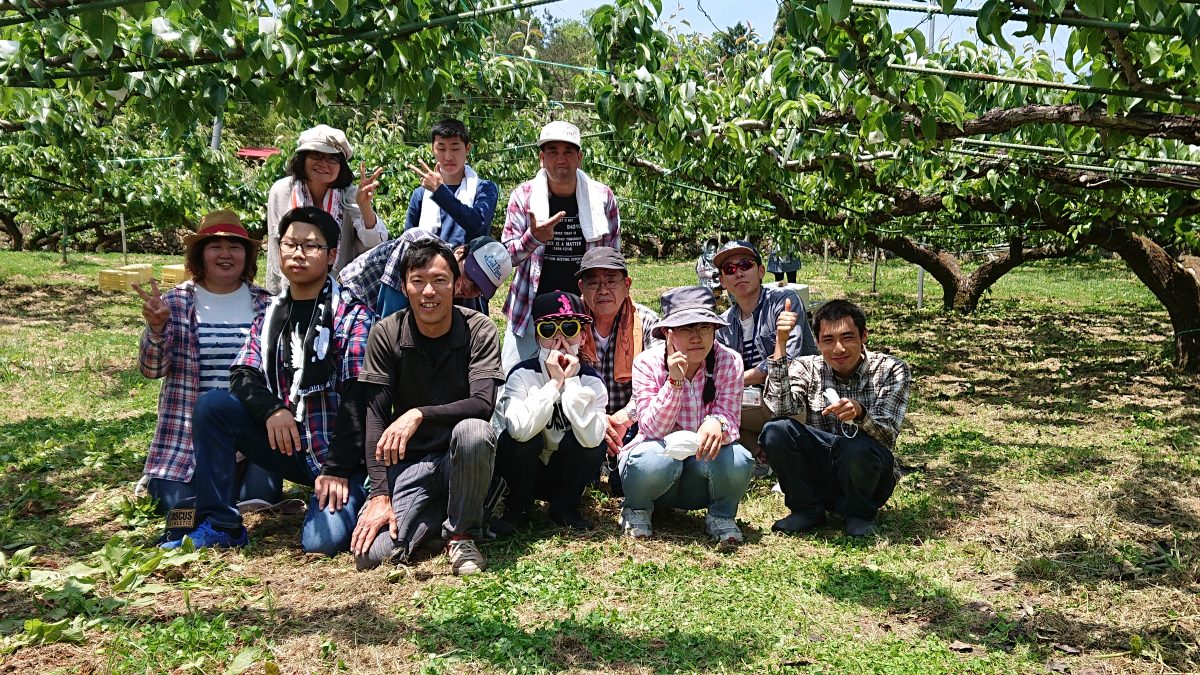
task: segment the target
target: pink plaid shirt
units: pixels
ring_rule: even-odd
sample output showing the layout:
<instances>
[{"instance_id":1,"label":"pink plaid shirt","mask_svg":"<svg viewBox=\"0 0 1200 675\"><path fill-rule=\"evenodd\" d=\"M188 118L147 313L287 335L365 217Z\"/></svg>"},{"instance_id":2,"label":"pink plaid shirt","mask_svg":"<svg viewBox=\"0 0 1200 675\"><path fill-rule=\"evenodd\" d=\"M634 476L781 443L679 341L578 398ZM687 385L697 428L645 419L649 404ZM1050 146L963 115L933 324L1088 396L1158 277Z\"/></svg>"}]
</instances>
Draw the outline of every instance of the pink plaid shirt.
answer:
<instances>
[{"instance_id":1,"label":"pink plaid shirt","mask_svg":"<svg viewBox=\"0 0 1200 675\"><path fill-rule=\"evenodd\" d=\"M160 394L157 425L147 456L144 474L154 478L190 483L194 468L191 426L191 414L200 389L199 376L200 365L199 336L196 319L194 281L188 280L162 295L171 313L162 335L154 335L147 325L141 338L139 354L139 369L144 376L152 379L165 378ZM270 301L270 295L265 289L250 285L255 316L260 316Z\"/></svg>"},{"instance_id":2,"label":"pink plaid shirt","mask_svg":"<svg viewBox=\"0 0 1200 675\"><path fill-rule=\"evenodd\" d=\"M530 322L532 305L541 277L544 244L533 237L528 213L530 209L529 203L533 185L531 180L518 186L511 194L501 240L509 252L515 269L509 293L503 309L514 335L523 336ZM584 242L587 249L604 246L620 250L620 219L615 197L611 189L606 186L605 212L609 221L608 234L595 241Z\"/></svg>"},{"instance_id":3,"label":"pink plaid shirt","mask_svg":"<svg viewBox=\"0 0 1200 675\"><path fill-rule=\"evenodd\" d=\"M722 444L734 443L740 436L739 428L743 389L743 366L741 356L736 352L715 342L713 348L717 354L714 376L716 395L712 403L705 405L702 397L706 375L702 366L690 380L685 380L681 388L676 388L668 383L665 344L656 344L636 357L633 366L633 397L639 419L639 432L623 449L623 453L644 440L658 440L675 431L683 430L697 431L707 415L712 415L724 420L727 426Z\"/></svg>"}]
</instances>

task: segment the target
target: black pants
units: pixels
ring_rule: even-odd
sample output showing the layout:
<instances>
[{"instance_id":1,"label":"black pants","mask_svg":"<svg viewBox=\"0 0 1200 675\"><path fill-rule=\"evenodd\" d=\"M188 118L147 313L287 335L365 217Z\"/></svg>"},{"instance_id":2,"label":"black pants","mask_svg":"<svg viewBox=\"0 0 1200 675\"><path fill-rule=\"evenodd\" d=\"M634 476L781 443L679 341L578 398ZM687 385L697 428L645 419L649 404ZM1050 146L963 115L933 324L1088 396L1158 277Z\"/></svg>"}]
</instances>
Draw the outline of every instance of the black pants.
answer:
<instances>
[{"instance_id":1,"label":"black pants","mask_svg":"<svg viewBox=\"0 0 1200 675\"><path fill-rule=\"evenodd\" d=\"M787 283L796 283L797 277L797 271L791 271L787 272L772 272L774 282L780 282L786 275Z\"/></svg>"},{"instance_id":2,"label":"black pants","mask_svg":"<svg viewBox=\"0 0 1200 675\"><path fill-rule=\"evenodd\" d=\"M787 507L794 513L821 515L827 510L847 516L871 520L892 494L896 483L893 453L860 430L854 438L815 429L793 419L778 418L765 424L759 439L771 466L778 476Z\"/></svg>"},{"instance_id":3,"label":"black pants","mask_svg":"<svg viewBox=\"0 0 1200 675\"><path fill-rule=\"evenodd\" d=\"M539 459L544 446L542 433L527 441L518 443L506 431L501 434L497 447L495 470L507 483L508 491L505 501L505 514L531 510L535 498L545 499L551 512L570 512L578 510L585 487L597 473L605 453L604 444L591 448L583 448L571 431L567 432L546 465Z\"/></svg>"}]
</instances>

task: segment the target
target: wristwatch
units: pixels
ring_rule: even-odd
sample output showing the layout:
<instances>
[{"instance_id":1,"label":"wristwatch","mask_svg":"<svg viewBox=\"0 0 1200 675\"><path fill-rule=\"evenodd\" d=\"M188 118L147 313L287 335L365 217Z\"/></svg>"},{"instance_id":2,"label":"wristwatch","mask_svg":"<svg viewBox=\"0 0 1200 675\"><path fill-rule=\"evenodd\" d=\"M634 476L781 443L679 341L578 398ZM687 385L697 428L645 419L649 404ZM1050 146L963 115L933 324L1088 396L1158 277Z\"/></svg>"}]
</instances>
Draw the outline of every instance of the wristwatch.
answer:
<instances>
[{"instance_id":1,"label":"wristwatch","mask_svg":"<svg viewBox=\"0 0 1200 675\"><path fill-rule=\"evenodd\" d=\"M713 419L719 422L722 434L728 433L729 429L729 424L723 419L725 418L715 415L706 415L704 419L706 421L709 419Z\"/></svg>"}]
</instances>

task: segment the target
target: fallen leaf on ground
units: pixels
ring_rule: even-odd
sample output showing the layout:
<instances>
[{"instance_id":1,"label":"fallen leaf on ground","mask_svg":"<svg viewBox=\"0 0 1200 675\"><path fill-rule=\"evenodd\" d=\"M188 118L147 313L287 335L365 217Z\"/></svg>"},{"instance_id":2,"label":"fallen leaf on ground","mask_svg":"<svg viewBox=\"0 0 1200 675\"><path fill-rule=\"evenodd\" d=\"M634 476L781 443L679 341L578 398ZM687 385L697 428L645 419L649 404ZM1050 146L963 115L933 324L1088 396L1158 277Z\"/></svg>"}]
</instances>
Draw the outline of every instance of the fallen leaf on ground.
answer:
<instances>
[{"instance_id":1,"label":"fallen leaf on ground","mask_svg":"<svg viewBox=\"0 0 1200 675\"><path fill-rule=\"evenodd\" d=\"M965 653L974 651L974 646L970 644L956 640L949 645L949 649L953 651Z\"/></svg>"}]
</instances>

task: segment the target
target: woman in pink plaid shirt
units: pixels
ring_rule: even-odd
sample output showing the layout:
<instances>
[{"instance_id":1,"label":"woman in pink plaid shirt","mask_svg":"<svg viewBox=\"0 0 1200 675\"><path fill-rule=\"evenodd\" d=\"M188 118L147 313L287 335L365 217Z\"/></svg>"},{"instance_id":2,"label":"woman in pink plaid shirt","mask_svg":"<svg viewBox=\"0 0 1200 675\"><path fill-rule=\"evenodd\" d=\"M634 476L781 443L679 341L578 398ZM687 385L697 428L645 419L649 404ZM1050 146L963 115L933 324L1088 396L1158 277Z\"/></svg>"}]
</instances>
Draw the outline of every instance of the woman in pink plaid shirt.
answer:
<instances>
[{"instance_id":1,"label":"woman in pink plaid shirt","mask_svg":"<svg viewBox=\"0 0 1200 675\"><path fill-rule=\"evenodd\" d=\"M743 365L740 354L715 342L715 329L727 323L715 313L715 299L710 289L699 287L685 287L669 290L661 299L663 317L653 330L653 337L665 340L664 349L650 348L637 356L633 365L633 396L640 424L639 432L622 451L618 465L625 493L620 524L628 536L643 539L652 535L651 514L656 507L692 509L706 508L705 529L723 547L735 546L744 539L736 521L737 507L752 478L754 462L749 452L738 442L742 392Z\"/></svg>"}]
</instances>

